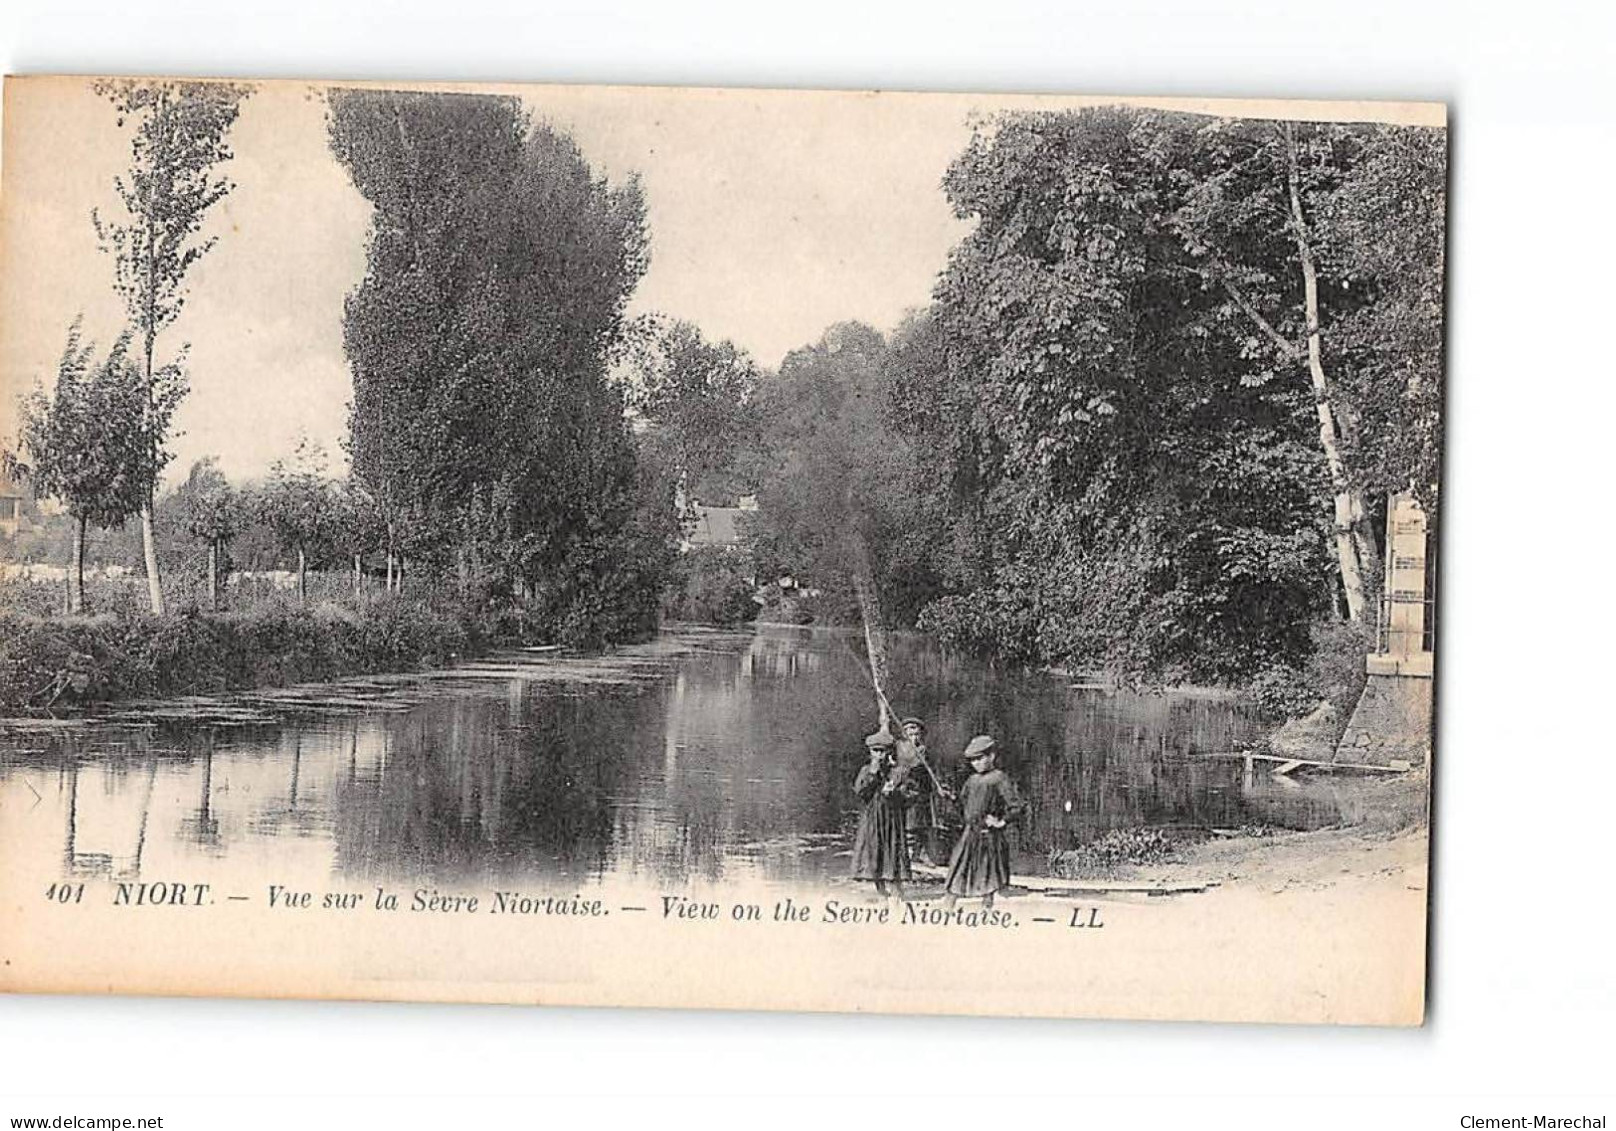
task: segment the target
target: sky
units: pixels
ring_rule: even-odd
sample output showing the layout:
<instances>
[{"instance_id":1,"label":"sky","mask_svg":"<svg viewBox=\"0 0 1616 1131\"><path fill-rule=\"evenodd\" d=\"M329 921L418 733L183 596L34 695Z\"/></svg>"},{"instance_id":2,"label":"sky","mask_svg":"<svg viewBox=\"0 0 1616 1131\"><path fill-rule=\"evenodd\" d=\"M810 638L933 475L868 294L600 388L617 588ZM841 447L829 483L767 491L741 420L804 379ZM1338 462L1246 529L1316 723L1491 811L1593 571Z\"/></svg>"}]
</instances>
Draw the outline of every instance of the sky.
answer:
<instances>
[{"instance_id":1,"label":"sky","mask_svg":"<svg viewBox=\"0 0 1616 1131\"><path fill-rule=\"evenodd\" d=\"M536 117L573 136L593 168L616 183L638 174L646 195L652 262L631 303L631 313L658 311L693 322L711 339L730 339L768 368L839 320L858 319L889 331L911 309L925 305L950 249L967 230L942 195L941 177L970 138L973 123L999 109L1080 105L1100 99L613 87L481 87L519 95ZM177 414L168 481L178 481L196 458L212 455L232 479L259 478L305 434L325 447L339 473L351 382L341 343L342 302L362 278L368 209L327 149L320 86L302 81L257 83L229 137L235 156L226 169L236 188L211 212L205 231L218 243L190 272L186 310L158 341L162 358L189 344L190 393ZM7 443L15 434L15 395L39 380L49 383L70 322L82 313L87 334L105 346L117 335L125 316L112 287L113 263L97 246L91 210L118 211L112 181L127 160L128 138L85 79L7 79L0 201L0 427ZM1441 108L1295 104L1297 116L1427 118ZM1191 109L1223 108L1208 102L1165 100L1153 103Z\"/></svg>"}]
</instances>

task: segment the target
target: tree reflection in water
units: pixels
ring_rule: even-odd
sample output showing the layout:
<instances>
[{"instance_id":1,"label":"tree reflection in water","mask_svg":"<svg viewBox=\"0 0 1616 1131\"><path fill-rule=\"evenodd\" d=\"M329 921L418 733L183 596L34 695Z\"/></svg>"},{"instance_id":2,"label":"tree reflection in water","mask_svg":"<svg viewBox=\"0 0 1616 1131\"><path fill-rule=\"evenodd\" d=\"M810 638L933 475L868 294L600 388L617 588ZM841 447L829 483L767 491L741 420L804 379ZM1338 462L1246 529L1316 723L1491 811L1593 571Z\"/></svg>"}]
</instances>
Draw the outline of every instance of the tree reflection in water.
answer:
<instances>
[{"instance_id":1,"label":"tree reflection in water","mask_svg":"<svg viewBox=\"0 0 1616 1131\"><path fill-rule=\"evenodd\" d=\"M275 723L232 727L206 719L0 733L0 789L14 789L22 767L56 766L54 792L42 798L61 822L63 859L70 872L118 876L234 859L364 882L573 886L609 874L663 884L742 878L786 880L840 879L854 804L850 787L875 713L856 633L761 628L755 633L682 634L598 660L513 661L408 684L409 697L377 695L375 710L353 706L353 684L325 704L305 695ZM899 636L893 644L894 705L927 720L933 762L944 778L960 774L959 752L974 733L994 733L1031 805L1019 845L1029 859L1124 826L1216 826L1256 822L1309 828L1336 819L1329 787L1242 784L1238 764L1195 757L1238 745L1252 729L1227 702L1205 697L1132 695L1073 690L1054 676L1000 672L942 653L920 638Z\"/></svg>"}]
</instances>

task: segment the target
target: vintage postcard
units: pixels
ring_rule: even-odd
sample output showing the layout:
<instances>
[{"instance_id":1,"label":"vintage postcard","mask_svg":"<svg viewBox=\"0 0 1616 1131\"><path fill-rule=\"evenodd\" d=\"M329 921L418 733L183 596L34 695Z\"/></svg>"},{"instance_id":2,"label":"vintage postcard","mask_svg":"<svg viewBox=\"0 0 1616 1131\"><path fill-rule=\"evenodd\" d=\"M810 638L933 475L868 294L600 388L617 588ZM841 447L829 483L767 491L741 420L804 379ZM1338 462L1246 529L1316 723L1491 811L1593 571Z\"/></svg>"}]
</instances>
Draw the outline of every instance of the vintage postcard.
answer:
<instances>
[{"instance_id":1,"label":"vintage postcard","mask_svg":"<svg viewBox=\"0 0 1616 1131\"><path fill-rule=\"evenodd\" d=\"M1447 132L1441 104L37 76L5 80L0 246L0 990L1418 1025L1424 1014L1443 371Z\"/></svg>"}]
</instances>

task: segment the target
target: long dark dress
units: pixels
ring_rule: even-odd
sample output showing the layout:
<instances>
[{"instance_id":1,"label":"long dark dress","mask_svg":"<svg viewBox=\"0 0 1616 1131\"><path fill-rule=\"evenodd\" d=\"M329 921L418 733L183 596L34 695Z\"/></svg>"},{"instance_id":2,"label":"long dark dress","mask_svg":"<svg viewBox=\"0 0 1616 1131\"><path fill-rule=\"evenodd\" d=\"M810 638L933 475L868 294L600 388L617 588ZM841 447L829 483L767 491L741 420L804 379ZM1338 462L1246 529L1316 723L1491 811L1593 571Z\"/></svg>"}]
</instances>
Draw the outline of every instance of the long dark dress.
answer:
<instances>
[{"instance_id":1,"label":"long dark dress","mask_svg":"<svg viewBox=\"0 0 1616 1131\"><path fill-rule=\"evenodd\" d=\"M853 851L853 876L857 879L880 880L908 880L911 873L905 826L905 809L919 798L918 783L911 772L889 764L878 772L867 764L861 768L854 784L854 792L863 804ZM897 783L892 791L884 792L883 787L889 779Z\"/></svg>"},{"instance_id":2,"label":"long dark dress","mask_svg":"<svg viewBox=\"0 0 1616 1131\"><path fill-rule=\"evenodd\" d=\"M952 854L945 884L947 893L957 896L980 896L998 892L1010 884L1010 848L1005 829L988 827L984 821L989 815L1008 820L1020 813L1024 806L1016 788L1002 770L995 768L983 773L973 773L960 790L960 804L963 812L964 830Z\"/></svg>"},{"instance_id":3,"label":"long dark dress","mask_svg":"<svg viewBox=\"0 0 1616 1131\"><path fill-rule=\"evenodd\" d=\"M947 860L947 845L944 839L943 797L940 791L941 784L926 760L927 747L900 738L896 750L896 760L899 766L907 770L916 782L917 796L906 806L905 817L911 860L920 859L933 866Z\"/></svg>"},{"instance_id":4,"label":"long dark dress","mask_svg":"<svg viewBox=\"0 0 1616 1131\"><path fill-rule=\"evenodd\" d=\"M917 796L906 808L906 827L911 834L928 832L940 822L936 810L937 793L935 783L925 761L927 749L923 744L914 744L903 738L896 747L896 761L916 782Z\"/></svg>"}]
</instances>

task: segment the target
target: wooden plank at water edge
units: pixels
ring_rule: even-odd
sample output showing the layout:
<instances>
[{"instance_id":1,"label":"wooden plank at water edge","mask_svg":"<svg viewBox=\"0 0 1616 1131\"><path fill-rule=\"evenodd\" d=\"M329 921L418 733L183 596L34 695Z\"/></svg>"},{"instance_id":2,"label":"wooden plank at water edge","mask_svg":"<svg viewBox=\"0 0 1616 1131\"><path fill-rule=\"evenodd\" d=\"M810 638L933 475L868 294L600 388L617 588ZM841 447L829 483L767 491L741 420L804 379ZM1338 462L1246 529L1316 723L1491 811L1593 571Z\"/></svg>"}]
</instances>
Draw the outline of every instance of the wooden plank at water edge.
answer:
<instances>
[{"instance_id":1,"label":"wooden plank at water edge","mask_svg":"<svg viewBox=\"0 0 1616 1131\"><path fill-rule=\"evenodd\" d=\"M1219 885L1216 880L1198 881L1161 882L1081 880L1061 877L1028 876L1011 877L1013 887L1035 892L1073 894L1132 894L1167 895L1203 892ZM916 864L911 867L915 875L935 879L946 878L946 869L932 865Z\"/></svg>"},{"instance_id":2,"label":"wooden plank at water edge","mask_svg":"<svg viewBox=\"0 0 1616 1131\"><path fill-rule=\"evenodd\" d=\"M1406 773L1413 767L1407 760L1395 760L1385 765L1335 761L1331 762L1288 758L1284 756L1250 751L1224 751L1207 753L1198 756L1206 758L1237 759L1277 763L1281 765L1272 772L1279 774L1286 774L1303 767L1327 770L1338 769L1380 773Z\"/></svg>"}]
</instances>

